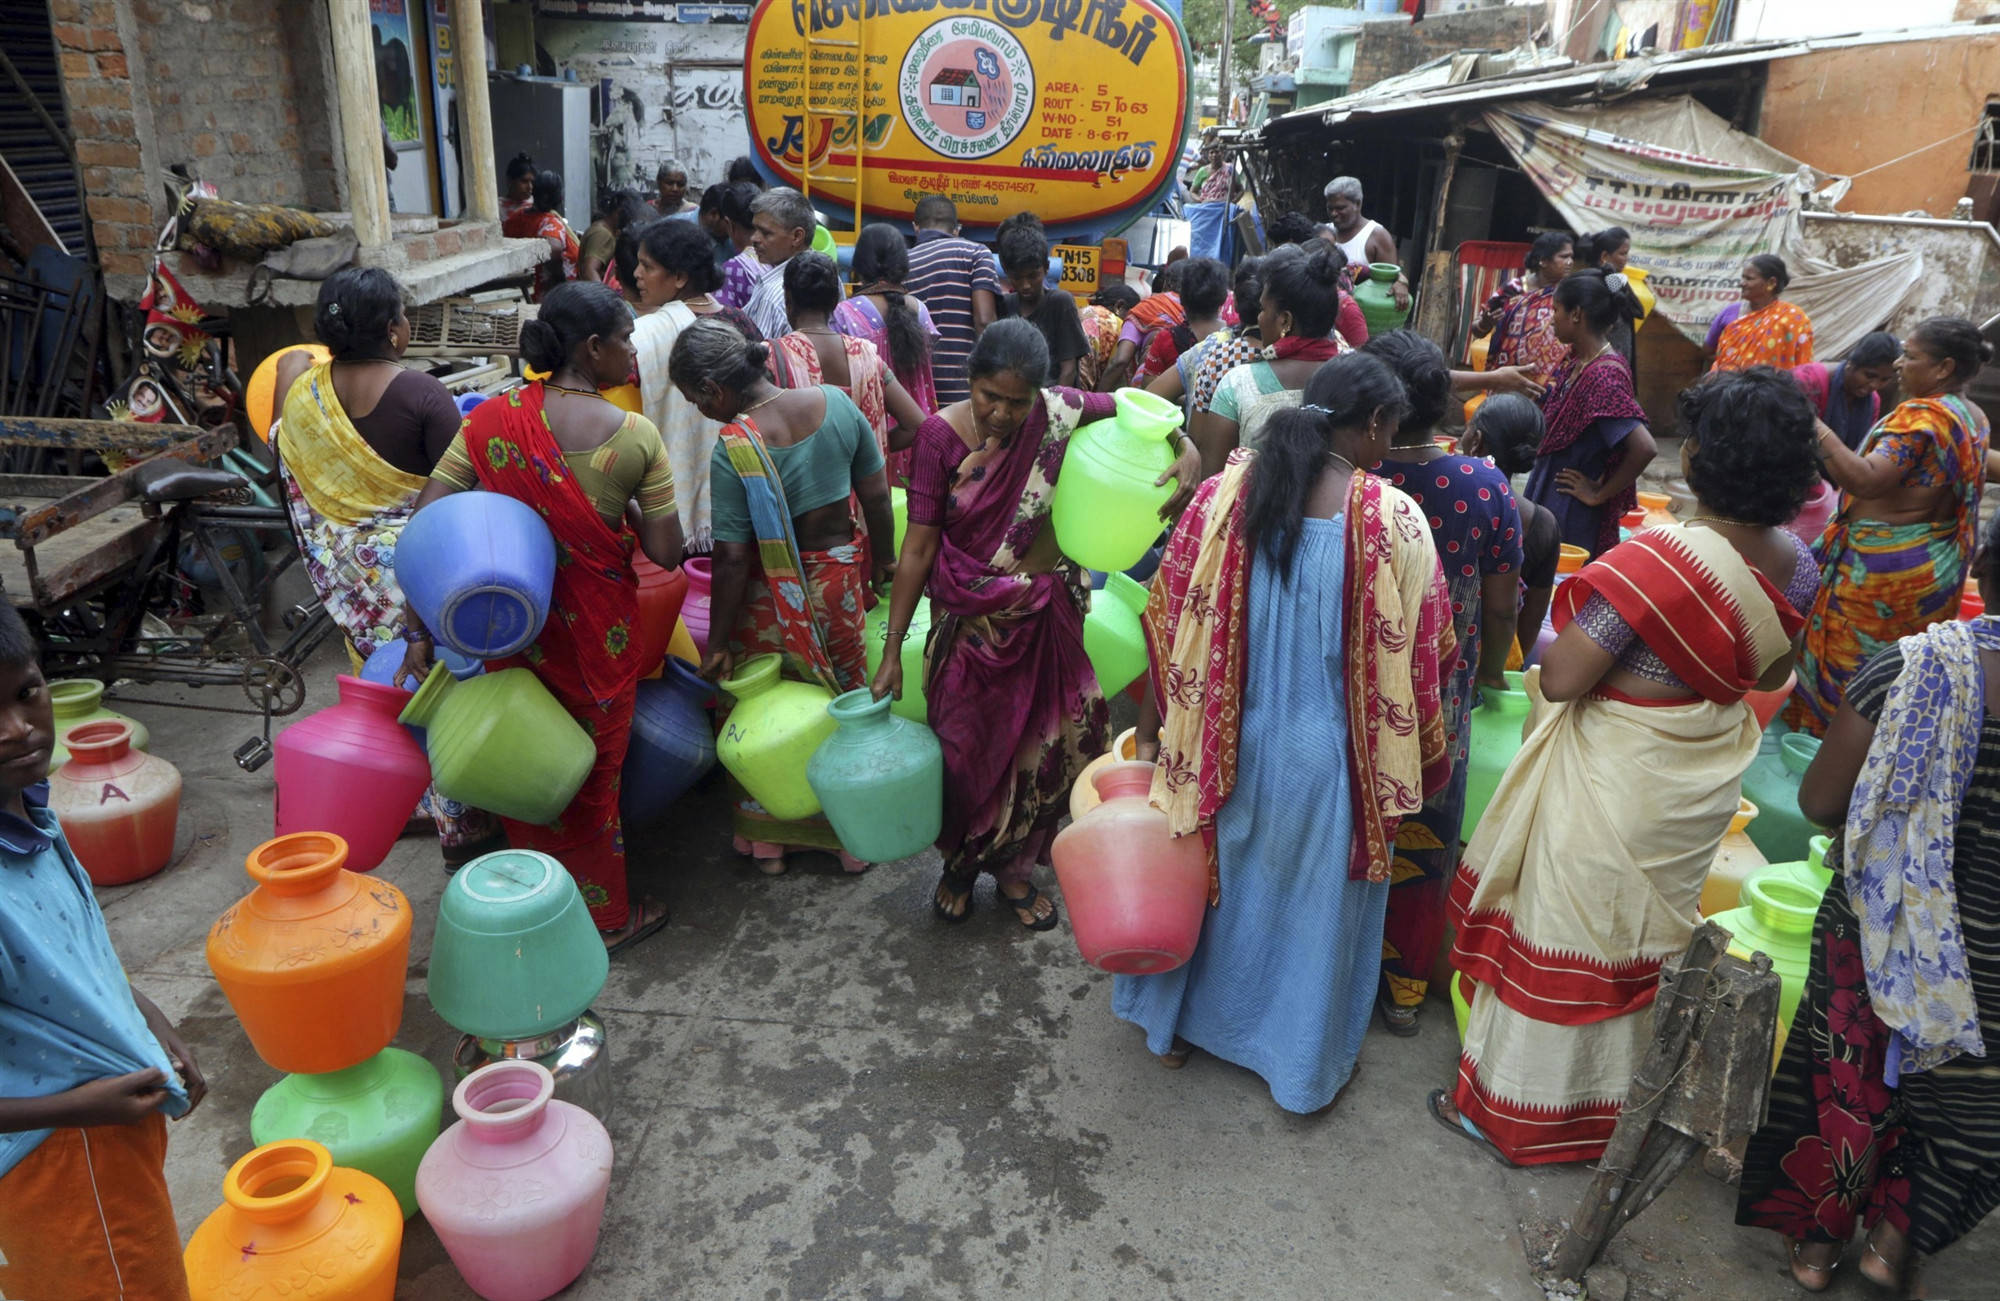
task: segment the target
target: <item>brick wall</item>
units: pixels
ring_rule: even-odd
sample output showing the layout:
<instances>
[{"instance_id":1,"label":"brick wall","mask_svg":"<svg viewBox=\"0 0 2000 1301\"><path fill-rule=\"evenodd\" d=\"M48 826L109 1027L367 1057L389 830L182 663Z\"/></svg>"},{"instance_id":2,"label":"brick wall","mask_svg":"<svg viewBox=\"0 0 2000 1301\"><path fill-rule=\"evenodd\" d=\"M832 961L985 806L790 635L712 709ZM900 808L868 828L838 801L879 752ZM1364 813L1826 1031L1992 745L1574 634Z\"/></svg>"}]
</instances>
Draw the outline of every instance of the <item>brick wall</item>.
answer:
<instances>
[{"instance_id":1,"label":"brick wall","mask_svg":"<svg viewBox=\"0 0 2000 1301\"><path fill-rule=\"evenodd\" d=\"M311 0L208 0L196 6L173 0L130 0L154 113L154 144L163 167L185 162L229 199L327 209L341 206L334 171L331 53L322 43L323 6Z\"/></svg>"},{"instance_id":2,"label":"brick wall","mask_svg":"<svg viewBox=\"0 0 2000 1301\"><path fill-rule=\"evenodd\" d=\"M230 199L332 209L343 207L344 169L335 144L337 119L323 5L317 0L212 0L196 5L167 0L50 0L53 30L102 270L110 276L144 275L158 229L165 221L165 169L181 163Z\"/></svg>"},{"instance_id":3,"label":"brick wall","mask_svg":"<svg viewBox=\"0 0 2000 1301\"><path fill-rule=\"evenodd\" d=\"M1352 90L1357 91L1386 78L1400 74L1440 56L1464 50L1506 50L1525 42L1546 20L1546 4L1517 5L1506 4L1430 16L1414 24L1404 15L1365 22L1357 39Z\"/></svg>"}]
</instances>

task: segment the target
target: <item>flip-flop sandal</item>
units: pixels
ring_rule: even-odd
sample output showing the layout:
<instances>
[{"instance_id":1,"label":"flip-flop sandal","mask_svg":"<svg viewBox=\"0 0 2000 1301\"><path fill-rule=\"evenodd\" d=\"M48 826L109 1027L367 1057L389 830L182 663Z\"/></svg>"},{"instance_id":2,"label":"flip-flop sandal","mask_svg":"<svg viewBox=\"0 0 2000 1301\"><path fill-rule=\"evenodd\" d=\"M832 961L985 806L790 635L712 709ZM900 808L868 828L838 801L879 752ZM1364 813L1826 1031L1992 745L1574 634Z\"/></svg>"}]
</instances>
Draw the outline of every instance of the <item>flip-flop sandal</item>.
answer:
<instances>
[{"instance_id":1,"label":"flip-flop sandal","mask_svg":"<svg viewBox=\"0 0 2000 1301\"><path fill-rule=\"evenodd\" d=\"M1416 1037L1420 1032L1417 1006L1404 1006L1378 996L1378 1009L1385 1028L1393 1035L1400 1037Z\"/></svg>"},{"instance_id":2,"label":"flip-flop sandal","mask_svg":"<svg viewBox=\"0 0 2000 1301\"><path fill-rule=\"evenodd\" d=\"M1513 1164L1488 1140L1469 1131L1460 1120L1449 1117L1440 1109L1440 1104L1449 1101L1446 1090L1439 1089L1431 1091L1426 1100L1427 1109L1435 1121L1459 1137L1478 1146L1491 1159L1512 1169Z\"/></svg>"},{"instance_id":3,"label":"flip-flop sandal","mask_svg":"<svg viewBox=\"0 0 2000 1301\"><path fill-rule=\"evenodd\" d=\"M1000 900L1004 905L1019 912L1027 912L1030 916L1037 900L1041 898L1041 893L1030 881L1027 887L1028 893L1018 899L1006 895L1004 891L998 891ZM1021 923L1025 928L1035 932L1046 932L1056 927L1060 920L1060 912L1052 902L1049 915L1036 921L1025 921Z\"/></svg>"},{"instance_id":4,"label":"flip-flop sandal","mask_svg":"<svg viewBox=\"0 0 2000 1301\"><path fill-rule=\"evenodd\" d=\"M931 903L934 914L948 924L957 925L965 923L971 916L974 910L973 892L976 885L976 877L969 880L947 871L941 875L938 889L933 892ZM938 898L938 890L949 890L953 898L963 895L964 907L954 914Z\"/></svg>"},{"instance_id":5,"label":"flip-flop sandal","mask_svg":"<svg viewBox=\"0 0 2000 1301\"><path fill-rule=\"evenodd\" d=\"M621 938L606 947L607 956L614 956L640 942L663 929L671 919L669 910L663 905L659 906L659 915L650 921L643 921L647 903L642 901L640 908L641 924L631 930Z\"/></svg>"}]
</instances>

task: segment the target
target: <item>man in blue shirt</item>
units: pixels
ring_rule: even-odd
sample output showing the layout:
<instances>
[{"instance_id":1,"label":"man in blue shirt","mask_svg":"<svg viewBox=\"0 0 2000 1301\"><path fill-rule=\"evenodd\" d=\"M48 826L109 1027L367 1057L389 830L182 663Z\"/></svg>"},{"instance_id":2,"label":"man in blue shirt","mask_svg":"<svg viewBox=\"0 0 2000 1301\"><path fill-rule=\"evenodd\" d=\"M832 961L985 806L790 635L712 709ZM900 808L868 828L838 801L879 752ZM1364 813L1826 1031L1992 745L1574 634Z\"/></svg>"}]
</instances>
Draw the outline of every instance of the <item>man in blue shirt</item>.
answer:
<instances>
[{"instance_id":1,"label":"man in blue shirt","mask_svg":"<svg viewBox=\"0 0 2000 1301\"><path fill-rule=\"evenodd\" d=\"M0 1295L50 1301L121 1298L173 1301L188 1297L177 1229L164 1178L165 1115L183 1116L200 1101L206 1087L192 1053L157 1007L128 985L89 883L47 804L49 762L55 738L51 700L32 639L14 607L0 600Z\"/></svg>"}]
</instances>

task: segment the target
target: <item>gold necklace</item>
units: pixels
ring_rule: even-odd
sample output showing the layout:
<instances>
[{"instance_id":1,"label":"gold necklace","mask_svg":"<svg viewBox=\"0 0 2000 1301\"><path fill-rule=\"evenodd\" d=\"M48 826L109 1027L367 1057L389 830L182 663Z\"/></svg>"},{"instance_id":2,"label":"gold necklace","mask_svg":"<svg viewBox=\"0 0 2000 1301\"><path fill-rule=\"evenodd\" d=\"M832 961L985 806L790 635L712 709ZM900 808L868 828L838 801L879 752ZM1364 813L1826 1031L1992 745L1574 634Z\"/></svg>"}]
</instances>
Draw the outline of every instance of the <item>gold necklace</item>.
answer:
<instances>
[{"instance_id":1,"label":"gold necklace","mask_svg":"<svg viewBox=\"0 0 2000 1301\"><path fill-rule=\"evenodd\" d=\"M1696 515L1680 522L1687 526L1694 523L1723 524L1741 528L1763 530L1768 529L1770 526L1722 517L1703 515Z\"/></svg>"},{"instance_id":2,"label":"gold necklace","mask_svg":"<svg viewBox=\"0 0 2000 1301\"><path fill-rule=\"evenodd\" d=\"M552 379L543 381L545 388L569 395L597 398L604 400L602 394L595 390L585 390L572 388L556 384Z\"/></svg>"},{"instance_id":3,"label":"gold necklace","mask_svg":"<svg viewBox=\"0 0 2000 1301\"><path fill-rule=\"evenodd\" d=\"M1327 459L1346 469L1350 474L1359 473L1358 467L1350 459L1329 450L1326 454Z\"/></svg>"},{"instance_id":4,"label":"gold necklace","mask_svg":"<svg viewBox=\"0 0 2000 1301\"><path fill-rule=\"evenodd\" d=\"M739 413L741 415L746 415L778 399L786 390L778 390L769 396L756 402L743 407Z\"/></svg>"}]
</instances>

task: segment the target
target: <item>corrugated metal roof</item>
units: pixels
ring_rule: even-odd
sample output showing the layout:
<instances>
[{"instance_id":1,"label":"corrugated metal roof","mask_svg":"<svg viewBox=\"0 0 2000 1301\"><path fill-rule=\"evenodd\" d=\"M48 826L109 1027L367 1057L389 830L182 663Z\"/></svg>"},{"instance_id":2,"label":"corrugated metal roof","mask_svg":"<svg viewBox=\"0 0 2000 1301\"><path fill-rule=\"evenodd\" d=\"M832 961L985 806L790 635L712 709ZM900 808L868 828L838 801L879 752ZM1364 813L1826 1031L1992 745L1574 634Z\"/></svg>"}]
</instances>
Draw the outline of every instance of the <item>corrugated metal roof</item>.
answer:
<instances>
[{"instance_id":1,"label":"corrugated metal roof","mask_svg":"<svg viewBox=\"0 0 2000 1301\"><path fill-rule=\"evenodd\" d=\"M1333 126L1349 121L1506 100L1592 91L1612 98L1642 88L1657 78L1680 80L1723 68L1765 63L1825 49L1939 39L1993 32L1997 28L1983 23L1961 23L1946 26L1806 39L1727 43L1691 50L1579 65L1565 57L1556 68L1541 67L1447 85L1438 79L1449 76L1451 56L1445 56L1352 95L1292 111L1266 124L1259 134L1266 136L1312 126Z\"/></svg>"}]
</instances>

